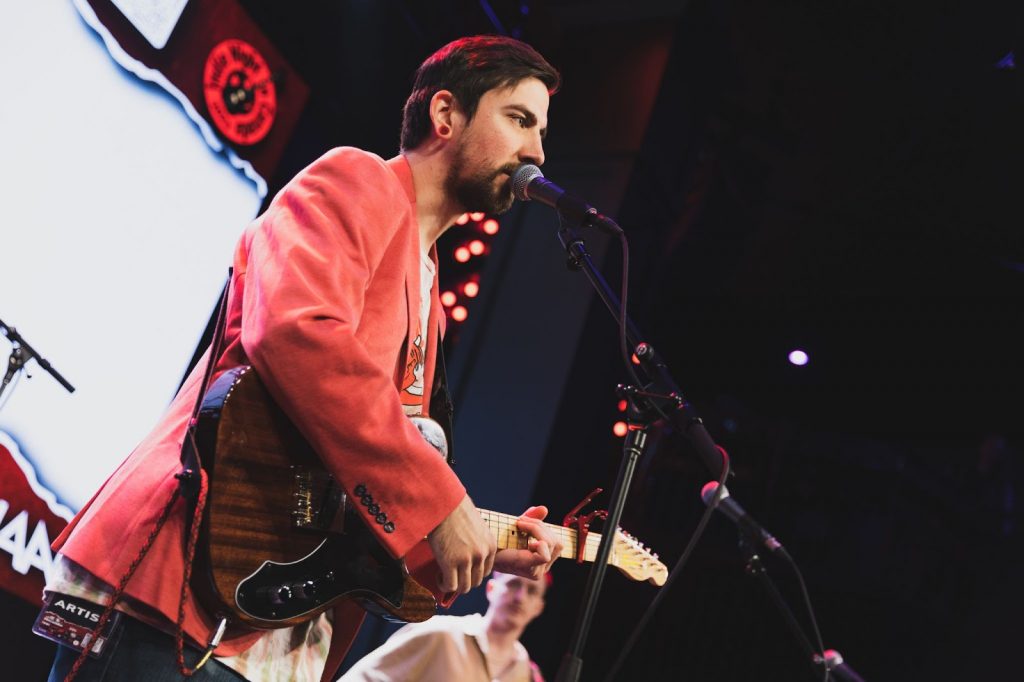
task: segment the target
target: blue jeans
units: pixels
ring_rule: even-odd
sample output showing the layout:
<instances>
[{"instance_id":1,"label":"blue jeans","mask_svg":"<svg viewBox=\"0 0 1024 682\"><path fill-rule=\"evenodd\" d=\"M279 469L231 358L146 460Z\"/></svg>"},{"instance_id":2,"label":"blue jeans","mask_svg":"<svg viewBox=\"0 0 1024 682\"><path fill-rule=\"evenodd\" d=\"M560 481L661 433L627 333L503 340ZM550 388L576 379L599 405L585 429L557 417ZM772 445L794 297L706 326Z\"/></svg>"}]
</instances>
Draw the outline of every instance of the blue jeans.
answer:
<instances>
[{"instance_id":1,"label":"blue jeans","mask_svg":"<svg viewBox=\"0 0 1024 682\"><path fill-rule=\"evenodd\" d=\"M175 638L129 617L123 617L121 625L111 638L103 655L99 659L88 658L75 677L75 682L133 682L137 681L154 682L180 682L184 680L199 682L242 682L244 678L231 669L212 658L191 678L183 677L178 669L175 642ZM78 652L65 646L58 646L57 654L47 682L62 682L78 657ZM190 666L199 660L202 652L186 643L185 650L185 663Z\"/></svg>"}]
</instances>

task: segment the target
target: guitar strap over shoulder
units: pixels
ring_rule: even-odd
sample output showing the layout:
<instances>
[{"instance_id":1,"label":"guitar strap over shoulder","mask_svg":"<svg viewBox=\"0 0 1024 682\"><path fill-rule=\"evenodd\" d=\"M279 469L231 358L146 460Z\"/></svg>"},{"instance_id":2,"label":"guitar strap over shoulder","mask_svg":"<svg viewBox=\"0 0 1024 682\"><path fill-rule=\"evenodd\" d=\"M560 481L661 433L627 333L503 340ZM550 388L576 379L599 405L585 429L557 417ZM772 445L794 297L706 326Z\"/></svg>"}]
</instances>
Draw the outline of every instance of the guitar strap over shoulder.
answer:
<instances>
[{"instance_id":1,"label":"guitar strap over shoulder","mask_svg":"<svg viewBox=\"0 0 1024 682\"><path fill-rule=\"evenodd\" d=\"M226 323L228 300L233 272L233 268L229 267L227 279L223 288L218 306L217 318L213 330L213 335L203 380L197 397L183 442L181 454L182 472L178 475L181 491L185 498L193 503L197 499L199 488L199 480L196 474L202 464L196 448L195 431L200 410L221 353Z\"/></svg>"},{"instance_id":2,"label":"guitar strap over shoulder","mask_svg":"<svg viewBox=\"0 0 1024 682\"><path fill-rule=\"evenodd\" d=\"M437 329L436 359L432 393L429 406L429 416L441 426L446 436L448 446L447 463L453 467L456 462L454 457L453 419L454 409L448 385L440 324Z\"/></svg>"},{"instance_id":3,"label":"guitar strap over shoulder","mask_svg":"<svg viewBox=\"0 0 1024 682\"><path fill-rule=\"evenodd\" d=\"M196 476L190 476L187 472L198 472L201 463L195 444L195 430L200 410L222 349L233 268L229 268L228 276L221 294L216 321L214 325L209 357L203 381L195 403L183 443L181 455L182 472L179 476L182 492L188 500L194 502L198 493L198 485ZM453 420L454 409L448 385L440 324L437 326L437 336L435 373L429 410L431 417L441 425L448 442L448 464L453 467L456 463L454 455Z\"/></svg>"}]
</instances>

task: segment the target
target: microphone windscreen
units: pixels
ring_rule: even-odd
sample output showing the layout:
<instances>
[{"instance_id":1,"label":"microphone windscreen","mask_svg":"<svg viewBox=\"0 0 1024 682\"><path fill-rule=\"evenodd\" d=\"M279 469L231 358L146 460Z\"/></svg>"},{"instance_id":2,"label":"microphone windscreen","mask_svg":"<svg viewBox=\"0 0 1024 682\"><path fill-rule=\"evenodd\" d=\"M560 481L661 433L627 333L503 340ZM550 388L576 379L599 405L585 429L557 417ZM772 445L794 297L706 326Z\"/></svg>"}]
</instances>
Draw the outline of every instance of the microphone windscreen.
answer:
<instances>
[{"instance_id":1,"label":"microphone windscreen","mask_svg":"<svg viewBox=\"0 0 1024 682\"><path fill-rule=\"evenodd\" d=\"M701 494L702 501L707 505L710 505L719 487L719 482L712 480L705 484L702 489ZM724 486L720 500L724 499L729 496L728 490Z\"/></svg>"},{"instance_id":2,"label":"microphone windscreen","mask_svg":"<svg viewBox=\"0 0 1024 682\"><path fill-rule=\"evenodd\" d=\"M530 164L522 164L515 172L512 177L512 188L515 198L522 201L528 201L527 187L532 181L538 177L544 177L542 172L536 165Z\"/></svg>"}]
</instances>

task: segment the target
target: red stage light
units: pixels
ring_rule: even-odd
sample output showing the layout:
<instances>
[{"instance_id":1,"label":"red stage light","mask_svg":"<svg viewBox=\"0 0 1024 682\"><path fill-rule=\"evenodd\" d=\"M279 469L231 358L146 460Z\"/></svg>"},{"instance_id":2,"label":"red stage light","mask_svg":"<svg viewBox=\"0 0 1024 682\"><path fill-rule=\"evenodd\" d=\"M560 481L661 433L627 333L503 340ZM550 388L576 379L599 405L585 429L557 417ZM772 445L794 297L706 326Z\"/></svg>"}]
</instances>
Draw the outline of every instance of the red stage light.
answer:
<instances>
[{"instance_id":1,"label":"red stage light","mask_svg":"<svg viewBox=\"0 0 1024 682\"><path fill-rule=\"evenodd\" d=\"M455 293L451 291L444 291L440 296L440 300L442 304L447 307L450 307L456 303L457 297Z\"/></svg>"},{"instance_id":2,"label":"red stage light","mask_svg":"<svg viewBox=\"0 0 1024 682\"><path fill-rule=\"evenodd\" d=\"M459 216L455 221L455 225L464 225L468 223L470 216L467 212Z\"/></svg>"},{"instance_id":3,"label":"red stage light","mask_svg":"<svg viewBox=\"0 0 1024 682\"><path fill-rule=\"evenodd\" d=\"M485 247L484 243L480 240L476 239L476 240L471 241L468 245L469 250L473 255L478 256L482 255L485 251Z\"/></svg>"},{"instance_id":4,"label":"red stage light","mask_svg":"<svg viewBox=\"0 0 1024 682\"><path fill-rule=\"evenodd\" d=\"M456 248L454 252L454 257L456 261L461 263L465 263L469 261L471 257L470 251L466 246L461 246Z\"/></svg>"},{"instance_id":5,"label":"red stage light","mask_svg":"<svg viewBox=\"0 0 1024 682\"><path fill-rule=\"evenodd\" d=\"M463 292L468 298L473 298L477 296L479 292L479 285L476 281L472 281L472 280L465 283L463 287Z\"/></svg>"},{"instance_id":6,"label":"red stage light","mask_svg":"<svg viewBox=\"0 0 1024 682\"><path fill-rule=\"evenodd\" d=\"M499 224L497 220L492 218L487 220L482 224L482 228L485 233L489 235L495 235L499 230Z\"/></svg>"},{"instance_id":7,"label":"red stage light","mask_svg":"<svg viewBox=\"0 0 1024 682\"><path fill-rule=\"evenodd\" d=\"M628 431L628 427L625 421L617 421L613 426L613 432L616 436L620 437L624 437Z\"/></svg>"},{"instance_id":8,"label":"red stage light","mask_svg":"<svg viewBox=\"0 0 1024 682\"><path fill-rule=\"evenodd\" d=\"M481 221L485 217L485 213L481 212L474 212L469 214L469 218L474 221L477 222Z\"/></svg>"},{"instance_id":9,"label":"red stage light","mask_svg":"<svg viewBox=\"0 0 1024 682\"><path fill-rule=\"evenodd\" d=\"M627 404L627 400L623 399L618 402L618 410L621 411L626 411L628 405Z\"/></svg>"},{"instance_id":10,"label":"red stage light","mask_svg":"<svg viewBox=\"0 0 1024 682\"><path fill-rule=\"evenodd\" d=\"M459 322L463 322L468 316L467 309L463 306L459 305L451 309L451 317L454 321Z\"/></svg>"}]
</instances>

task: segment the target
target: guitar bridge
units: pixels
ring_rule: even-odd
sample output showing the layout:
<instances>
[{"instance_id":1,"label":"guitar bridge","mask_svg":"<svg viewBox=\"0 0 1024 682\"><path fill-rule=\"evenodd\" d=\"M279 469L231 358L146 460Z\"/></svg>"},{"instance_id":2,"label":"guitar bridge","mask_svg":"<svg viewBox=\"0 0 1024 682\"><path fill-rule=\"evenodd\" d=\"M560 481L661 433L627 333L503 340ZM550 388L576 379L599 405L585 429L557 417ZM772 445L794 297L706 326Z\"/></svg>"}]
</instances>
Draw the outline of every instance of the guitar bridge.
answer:
<instances>
[{"instance_id":1,"label":"guitar bridge","mask_svg":"<svg viewBox=\"0 0 1024 682\"><path fill-rule=\"evenodd\" d=\"M293 473L293 494L294 506L291 513L294 528L341 533L344 529L344 511L347 495L327 472L300 465L291 466Z\"/></svg>"}]
</instances>

